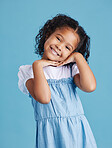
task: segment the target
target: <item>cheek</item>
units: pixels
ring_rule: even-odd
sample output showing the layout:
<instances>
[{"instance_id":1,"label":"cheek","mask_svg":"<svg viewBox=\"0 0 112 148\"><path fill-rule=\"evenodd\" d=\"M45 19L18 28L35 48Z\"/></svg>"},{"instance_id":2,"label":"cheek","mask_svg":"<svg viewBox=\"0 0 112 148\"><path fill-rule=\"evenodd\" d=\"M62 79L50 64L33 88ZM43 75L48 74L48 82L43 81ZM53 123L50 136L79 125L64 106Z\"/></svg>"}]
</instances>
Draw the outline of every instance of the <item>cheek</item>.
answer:
<instances>
[{"instance_id":1,"label":"cheek","mask_svg":"<svg viewBox=\"0 0 112 148\"><path fill-rule=\"evenodd\" d=\"M45 44L44 42L44 49L47 48L49 44L49 40L46 40Z\"/></svg>"},{"instance_id":2,"label":"cheek","mask_svg":"<svg viewBox=\"0 0 112 148\"><path fill-rule=\"evenodd\" d=\"M67 50L64 50L63 56L67 58L70 54Z\"/></svg>"},{"instance_id":3,"label":"cheek","mask_svg":"<svg viewBox=\"0 0 112 148\"><path fill-rule=\"evenodd\" d=\"M69 55L67 53L63 53L62 55L62 59L65 60Z\"/></svg>"},{"instance_id":4,"label":"cheek","mask_svg":"<svg viewBox=\"0 0 112 148\"><path fill-rule=\"evenodd\" d=\"M47 48L52 42L52 40L51 39L47 39L45 43L44 44L44 48Z\"/></svg>"}]
</instances>

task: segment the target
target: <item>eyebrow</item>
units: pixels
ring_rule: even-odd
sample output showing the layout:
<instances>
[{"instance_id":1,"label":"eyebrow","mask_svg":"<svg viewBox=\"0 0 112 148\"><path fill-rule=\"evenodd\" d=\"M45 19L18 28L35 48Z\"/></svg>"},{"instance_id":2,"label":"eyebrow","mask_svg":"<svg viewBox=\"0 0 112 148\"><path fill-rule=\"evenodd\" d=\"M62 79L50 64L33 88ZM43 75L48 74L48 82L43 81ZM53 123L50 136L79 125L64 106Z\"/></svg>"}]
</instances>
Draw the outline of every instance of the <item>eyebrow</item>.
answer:
<instances>
[{"instance_id":1,"label":"eyebrow","mask_svg":"<svg viewBox=\"0 0 112 148\"><path fill-rule=\"evenodd\" d=\"M64 37L60 34L59 33L56 35L60 35L64 40ZM72 45L68 43L72 48L73 50L73 46Z\"/></svg>"}]
</instances>

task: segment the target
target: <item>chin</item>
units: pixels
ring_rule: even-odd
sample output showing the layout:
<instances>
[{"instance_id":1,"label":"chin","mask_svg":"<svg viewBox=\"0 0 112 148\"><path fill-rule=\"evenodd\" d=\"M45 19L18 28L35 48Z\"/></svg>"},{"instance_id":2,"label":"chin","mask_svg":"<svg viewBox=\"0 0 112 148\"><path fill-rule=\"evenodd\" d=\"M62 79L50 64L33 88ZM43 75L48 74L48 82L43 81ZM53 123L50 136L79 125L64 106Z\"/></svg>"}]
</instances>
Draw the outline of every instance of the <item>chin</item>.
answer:
<instances>
[{"instance_id":1,"label":"chin","mask_svg":"<svg viewBox=\"0 0 112 148\"><path fill-rule=\"evenodd\" d=\"M53 61L59 61L53 56L47 56L47 59Z\"/></svg>"}]
</instances>

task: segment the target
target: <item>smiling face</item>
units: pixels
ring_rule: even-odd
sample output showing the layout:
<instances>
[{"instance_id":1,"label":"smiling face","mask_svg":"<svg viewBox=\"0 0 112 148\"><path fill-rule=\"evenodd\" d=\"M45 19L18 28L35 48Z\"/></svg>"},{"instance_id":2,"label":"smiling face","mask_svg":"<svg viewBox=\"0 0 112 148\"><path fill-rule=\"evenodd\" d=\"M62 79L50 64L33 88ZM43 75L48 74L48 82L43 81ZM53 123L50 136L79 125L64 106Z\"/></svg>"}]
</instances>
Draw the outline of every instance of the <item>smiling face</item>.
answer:
<instances>
[{"instance_id":1,"label":"smiling face","mask_svg":"<svg viewBox=\"0 0 112 148\"><path fill-rule=\"evenodd\" d=\"M77 47L80 40L80 39L77 33L76 32L76 31L69 27L64 27L60 28L57 28L54 33L51 34L48 38L44 44L44 51L42 59L46 59L49 60L47 59L54 61L64 61Z\"/></svg>"}]
</instances>

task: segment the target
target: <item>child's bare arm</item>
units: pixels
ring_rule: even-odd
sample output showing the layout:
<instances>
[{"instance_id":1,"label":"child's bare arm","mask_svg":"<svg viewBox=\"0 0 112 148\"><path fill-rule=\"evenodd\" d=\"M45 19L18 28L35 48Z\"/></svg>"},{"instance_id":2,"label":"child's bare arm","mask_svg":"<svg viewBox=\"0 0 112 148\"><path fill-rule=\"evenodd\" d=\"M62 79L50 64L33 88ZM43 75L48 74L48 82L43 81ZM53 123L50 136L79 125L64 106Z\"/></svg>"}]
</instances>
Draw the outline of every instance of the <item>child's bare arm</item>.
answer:
<instances>
[{"instance_id":1,"label":"child's bare arm","mask_svg":"<svg viewBox=\"0 0 112 148\"><path fill-rule=\"evenodd\" d=\"M86 61L82 54L78 53L75 53L74 56L76 63L78 67L80 73L74 76L74 81L77 86L82 90L86 92L91 92L95 90L96 88L96 80L94 75Z\"/></svg>"},{"instance_id":2,"label":"child's bare arm","mask_svg":"<svg viewBox=\"0 0 112 148\"><path fill-rule=\"evenodd\" d=\"M86 61L82 54L78 52L75 52L73 53L63 61L61 62L63 63L59 63L58 66L59 66L72 62L76 62L77 65L79 70L79 74L76 74L74 77L74 83L82 90L86 92L91 92L95 90L96 88L96 80L94 75L92 71Z\"/></svg>"},{"instance_id":3,"label":"child's bare arm","mask_svg":"<svg viewBox=\"0 0 112 148\"><path fill-rule=\"evenodd\" d=\"M30 93L34 99L43 104L46 104L50 102L51 96L50 88L46 79L43 71L43 67L49 65L56 65L57 62L52 61L48 60L36 60L32 65L33 70L34 78L32 78L28 80L27 79L26 86L27 88Z\"/></svg>"},{"instance_id":4,"label":"child's bare arm","mask_svg":"<svg viewBox=\"0 0 112 148\"><path fill-rule=\"evenodd\" d=\"M40 61L35 61L32 66L33 67L34 79L34 84L33 82L34 86L33 87L34 93L39 102L43 103L47 104L45 103L49 103L51 96L51 94L49 86L46 79L43 71L43 67Z\"/></svg>"},{"instance_id":5,"label":"child's bare arm","mask_svg":"<svg viewBox=\"0 0 112 148\"><path fill-rule=\"evenodd\" d=\"M34 87L34 78L31 78L27 80L25 85L26 85L27 88L32 97L36 100L37 100L35 95L34 92L33 85Z\"/></svg>"}]
</instances>

